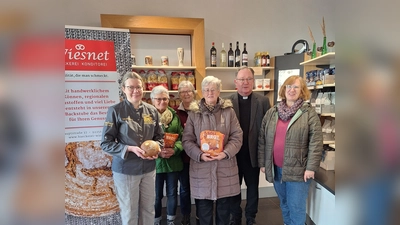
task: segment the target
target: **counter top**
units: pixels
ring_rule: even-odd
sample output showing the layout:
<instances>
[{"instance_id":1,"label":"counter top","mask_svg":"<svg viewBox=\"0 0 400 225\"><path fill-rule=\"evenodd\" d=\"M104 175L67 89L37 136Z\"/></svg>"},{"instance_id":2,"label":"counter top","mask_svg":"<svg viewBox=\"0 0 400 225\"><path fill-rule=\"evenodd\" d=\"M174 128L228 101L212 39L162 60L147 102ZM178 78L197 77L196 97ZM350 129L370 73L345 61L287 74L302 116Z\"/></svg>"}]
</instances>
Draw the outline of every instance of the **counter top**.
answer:
<instances>
[{"instance_id":1,"label":"counter top","mask_svg":"<svg viewBox=\"0 0 400 225\"><path fill-rule=\"evenodd\" d=\"M315 174L315 181L319 184L321 185L333 194L335 195L335 171L333 170L326 170L322 168L319 168L319 172L318 170Z\"/></svg>"}]
</instances>

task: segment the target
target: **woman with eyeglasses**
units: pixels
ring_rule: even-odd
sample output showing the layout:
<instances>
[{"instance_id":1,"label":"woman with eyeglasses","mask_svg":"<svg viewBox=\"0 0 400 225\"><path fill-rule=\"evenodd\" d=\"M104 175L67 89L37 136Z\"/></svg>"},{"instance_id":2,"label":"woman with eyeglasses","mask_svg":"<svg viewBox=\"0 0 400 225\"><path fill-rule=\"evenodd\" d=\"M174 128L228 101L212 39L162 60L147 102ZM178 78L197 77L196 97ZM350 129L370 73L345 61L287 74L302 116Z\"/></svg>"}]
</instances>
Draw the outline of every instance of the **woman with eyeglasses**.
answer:
<instances>
[{"instance_id":1,"label":"woman with eyeglasses","mask_svg":"<svg viewBox=\"0 0 400 225\"><path fill-rule=\"evenodd\" d=\"M190 167L189 171L191 195L195 198L200 225L213 225L214 202L216 203L215 216L215 225L228 225L230 214L229 210L230 198L240 193L240 187L238 177L238 169L236 156L242 144L243 133L233 108L230 100L225 100L219 97L221 88L221 80L213 76L206 76L203 80L201 84L203 98L198 102L192 102L190 106L182 140L185 151L190 158ZM215 153L209 150L218 149Z\"/></svg>"},{"instance_id":2,"label":"woman with eyeglasses","mask_svg":"<svg viewBox=\"0 0 400 225\"><path fill-rule=\"evenodd\" d=\"M164 185L165 183L167 200L166 204L167 218L167 225L175 225L174 221L176 216L177 202L177 191L179 175L183 168L183 164L181 156L183 149L181 140L183 129L179 118L175 110L168 106L169 100L169 92L164 86L157 86L152 89L150 96L152 103L156 108L159 114L162 127L165 133L165 139L164 147L156 160L156 173L155 190L156 194L155 205L155 218L154 225L160 225L162 218L162 204Z\"/></svg>"},{"instance_id":3,"label":"woman with eyeglasses","mask_svg":"<svg viewBox=\"0 0 400 225\"><path fill-rule=\"evenodd\" d=\"M306 220L306 202L308 195L310 183L310 179L314 179L315 173L319 168L323 149L322 129L320 120L314 108L306 101L310 98L310 93L303 78L299 76L291 76L284 81L280 89L279 96L283 100L267 111L263 119L260 132L258 148L258 162L262 172L265 173L266 180L274 184L274 188L279 198L284 224L291 225L304 225Z\"/></svg>"},{"instance_id":4,"label":"woman with eyeglasses","mask_svg":"<svg viewBox=\"0 0 400 225\"><path fill-rule=\"evenodd\" d=\"M159 156L149 157L144 156L145 151L139 147L145 140L155 140L162 148L164 144L164 133L160 124L159 114L155 107L142 101L143 93L143 82L141 77L135 72L128 72L122 77L121 88L126 98L121 102L109 107L104 125L101 144L102 150L113 156L112 167L115 190L121 211L121 219L123 225L138 225L140 220L142 225L154 224L154 200L155 178L156 174L155 169L156 164L155 159Z\"/></svg>"}]
</instances>

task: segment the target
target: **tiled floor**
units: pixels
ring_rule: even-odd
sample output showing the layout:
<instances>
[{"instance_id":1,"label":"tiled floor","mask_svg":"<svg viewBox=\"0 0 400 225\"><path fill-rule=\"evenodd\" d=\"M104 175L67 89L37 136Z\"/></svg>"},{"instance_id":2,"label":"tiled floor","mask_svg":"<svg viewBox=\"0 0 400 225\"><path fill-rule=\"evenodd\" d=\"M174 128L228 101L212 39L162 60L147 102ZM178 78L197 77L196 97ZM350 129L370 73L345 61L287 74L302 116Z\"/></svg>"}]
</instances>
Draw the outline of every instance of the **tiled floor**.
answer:
<instances>
[{"instance_id":1,"label":"tiled floor","mask_svg":"<svg viewBox=\"0 0 400 225\"><path fill-rule=\"evenodd\" d=\"M268 198L263 198L259 199L259 204L257 216L256 221L258 225L283 225L283 222L279 205L279 199L276 197L272 197ZM118 212L114 214L106 217L98 217L92 218L88 217L77 217L65 214L65 225L121 225L121 219ZM196 206L192 205L192 212L191 225L196 225L195 218L195 207ZM181 219L180 209L178 206L177 212L176 225L180 225ZM164 225L166 224L166 208L163 208L163 219L161 224ZM246 202L244 199L242 202L242 210L245 206ZM242 224L245 225L245 220L244 215L242 219Z\"/></svg>"},{"instance_id":2,"label":"tiled floor","mask_svg":"<svg viewBox=\"0 0 400 225\"><path fill-rule=\"evenodd\" d=\"M276 197L271 197L269 198L263 198L259 199L259 204L258 211L256 219L257 224L260 225L283 225L283 222L279 205L279 199ZM178 206L177 212L176 225L180 225L181 217L180 210ZM192 214L191 225L196 225L194 216L195 214L195 207L193 204L192 210ZM247 201L243 200L241 205L243 210ZM243 212L242 225L245 225L246 223L244 216ZM164 218L162 222L162 225L166 224L166 219ZM165 207L163 213L163 215L165 215Z\"/></svg>"}]
</instances>

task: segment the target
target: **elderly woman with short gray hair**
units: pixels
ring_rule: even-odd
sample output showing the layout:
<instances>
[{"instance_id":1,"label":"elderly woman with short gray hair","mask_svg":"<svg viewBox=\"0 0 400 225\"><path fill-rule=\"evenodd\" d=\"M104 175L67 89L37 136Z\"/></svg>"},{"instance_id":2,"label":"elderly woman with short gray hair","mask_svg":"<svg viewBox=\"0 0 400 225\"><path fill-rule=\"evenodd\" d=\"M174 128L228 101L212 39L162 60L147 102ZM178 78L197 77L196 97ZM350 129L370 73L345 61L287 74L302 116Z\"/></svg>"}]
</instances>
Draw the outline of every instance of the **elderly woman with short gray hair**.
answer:
<instances>
[{"instance_id":1,"label":"elderly woman with short gray hair","mask_svg":"<svg viewBox=\"0 0 400 225\"><path fill-rule=\"evenodd\" d=\"M219 97L221 89L221 80L213 76L208 76L203 79L201 86L203 98L198 102L192 102L190 106L182 140L185 151L190 158L190 185L192 198L195 198L200 224L204 224L209 225L213 224L213 203L216 202L216 215L215 221L217 225L228 225L230 216L229 211L230 197L240 193L240 187L238 177L238 168L235 156L238 152L242 144L242 131L230 100L225 100ZM212 153L202 150L200 134L204 131L224 134L222 138L222 151Z\"/></svg>"}]
</instances>

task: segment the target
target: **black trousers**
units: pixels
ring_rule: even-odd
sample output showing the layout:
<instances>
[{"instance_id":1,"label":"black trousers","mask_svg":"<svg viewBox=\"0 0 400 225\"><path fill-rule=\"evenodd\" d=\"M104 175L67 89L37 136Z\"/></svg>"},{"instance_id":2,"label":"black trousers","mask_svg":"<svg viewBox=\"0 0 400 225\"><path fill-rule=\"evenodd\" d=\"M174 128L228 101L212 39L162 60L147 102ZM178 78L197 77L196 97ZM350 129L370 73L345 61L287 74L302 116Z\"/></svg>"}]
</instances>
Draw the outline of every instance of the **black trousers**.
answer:
<instances>
[{"instance_id":1,"label":"black trousers","mask_svg":"<svg viewBox=\"0 0 400 225\"><path fill-rule=\"evenodd\" d=\"M249 159L247 160L244 157L238 158L239 178L240 184L242 184L243 178L247 187L246 196L245 216L247 220L248 219L255 218L258 211L259 189L259 181L260 167L253 168ZM242 210L240 206L242 198L241 199L241 194L231 197L231 201L230 212L235 219L240 220L242 217Z\"/></svg>"},{"instance_id":2,"label":"black trousers","mask_svg":"<svg viewBox=\"0 0 400 225\"><path fill-rule=\"evenodd\" d=\"M214 202L213 200L199 199L195 199L196 203L197 211L200 223L200 225L213 225ZM216 225L229 225L229 219L230 215L229 210L230 200L231 196L226 198L221 198L216 200L215 203L215 217Z\"/></svg>"}]
</instances>

